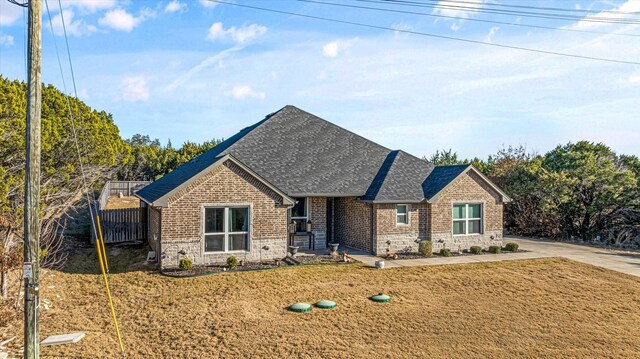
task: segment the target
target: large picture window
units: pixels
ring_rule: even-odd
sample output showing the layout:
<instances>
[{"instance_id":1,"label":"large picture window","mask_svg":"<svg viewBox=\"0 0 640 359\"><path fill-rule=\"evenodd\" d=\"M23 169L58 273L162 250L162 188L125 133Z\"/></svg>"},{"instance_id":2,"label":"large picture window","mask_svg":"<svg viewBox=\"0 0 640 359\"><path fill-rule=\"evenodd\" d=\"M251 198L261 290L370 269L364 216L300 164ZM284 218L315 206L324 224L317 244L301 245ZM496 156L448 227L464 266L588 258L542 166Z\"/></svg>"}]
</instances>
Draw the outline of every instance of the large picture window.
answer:
<instances>
[{"instance_id":1,"label":"large picture window","mask_svg":"<svg viewBox=\"0 0 640 359\"><path fill-rule=\"evenodd\" d=\"M296 232L306 232L306 223L308 219L308 203L307 198L301 197L303 198L294 198L295 204L291 210L291 219L295 222L296 226Z\"/></svg>"},{"instance_id":2,"label":"large picture window","mask_svg":"<svg viewBox=\"0 0 640 359\"><path fill-rule=\"evenodd\" d=\"M217 252L246 251L249 247L249 207L209 207L205 209L204 234L204 247L206 253Z\"/></svg>"},{"instance_id":3,"label":"large picture window","mask_svg":"<svg viewBox=\"0 0 640 359\"><path fill-rule=\"evenodd\" d=\"M479 234L482 232L482 204L477 204L470 203L466 204L454 204L452 216L453 220L453 235Z\"/></svg>"}]
</instances>

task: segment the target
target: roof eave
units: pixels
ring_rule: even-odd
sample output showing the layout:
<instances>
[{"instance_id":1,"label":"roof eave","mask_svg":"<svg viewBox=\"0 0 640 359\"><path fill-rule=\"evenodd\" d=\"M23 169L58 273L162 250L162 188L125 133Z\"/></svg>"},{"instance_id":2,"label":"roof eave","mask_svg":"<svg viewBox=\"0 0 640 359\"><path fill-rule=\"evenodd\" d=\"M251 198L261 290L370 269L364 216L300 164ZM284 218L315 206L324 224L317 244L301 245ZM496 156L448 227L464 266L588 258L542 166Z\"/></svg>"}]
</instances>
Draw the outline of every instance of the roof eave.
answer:
<instances>
[{"instance_id":1,"label":"roof eave","mask_svg":"<svg viewBox=\"0 0 640 359\"><path fill-rule=\"evenodd\" d=\"M437 193L430 198L425 200L429 203L436 203L441 193L442 193L454 183L462 176L466 174L471 170L479 176L493 189L502 197L502 202L507 203L513 200L503 191L489 179L477 169L473 165L469 165L468 167L459 174Z\"/></svg>"},{"instance_id":2,"label":"roof eave","mask_svg":"<svg viewBox=\"0 0 640 359\"><path fill-rule=\"evenodd\" d=\"M204 169L158 199L152 202L146 200L144 201L153 206L163 207L167 207L169 202L169 198L188 186L195 181L224 163L229 160L237 165L264 184L283 198L283 204L289 207L295 206L295 202L292 198L272 184L259 175L254 171L230 154L226 154Z\"/></svg>"}]
</instances>

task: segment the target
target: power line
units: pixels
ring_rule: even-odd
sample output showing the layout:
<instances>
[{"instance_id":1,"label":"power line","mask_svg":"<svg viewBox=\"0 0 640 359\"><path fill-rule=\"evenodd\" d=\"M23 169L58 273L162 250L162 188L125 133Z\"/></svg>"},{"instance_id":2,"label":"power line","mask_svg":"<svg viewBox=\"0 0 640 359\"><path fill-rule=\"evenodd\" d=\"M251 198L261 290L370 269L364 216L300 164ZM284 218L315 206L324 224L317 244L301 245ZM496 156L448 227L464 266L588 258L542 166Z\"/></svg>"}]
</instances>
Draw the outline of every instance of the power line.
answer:
<instances>
[{"instance_id":1,"label":"power line","mask_svg":"<svg viewBox=\"0 0 640 359\"><path fill-rule=\"evenodd\" d=\"M444 5L438 4L428 4L410 1L392 0L355 0L362 2L369 2L389 4L391 2L397 5L423 8L453 10L492 14L497 15L508 15L532 18L536 18L556 20L581 21L600 23L619 24L640 24L640 20L636 19L623 19L611 17L588 17L556 14L536 12L527 11L505 10L486 8L481 8L477 6Z\"/></svg>"},{"instance_id":2,"label":"power line","mask_svg":"<svg viewBox=\"0 0 640 359\"><path fill-rule=\"evenodd\" d=\"M102 235L98 236L98 232L93 213L91 200L88 193L91 192L94 204L96 201L95 194L89 190L81 154L76 127L69 98L66 94L67 93L66 84L64 78L64 74L55 36L51 15L48 4L48 0L45 0L45 2L57 57L62 78L72 131L73 136L73 140L77 154L81 174L82 178L82 182L89 211L92 225L96 241L102 241ZM107 276L102 261L103 255L98 247L98 253L100 265L106 288L110 308L121 352L122 357L125 358L125 349L122 341L116 316L112 301ZM76 110L77 118L80 119L79 100L75 78L66 28L62 7L61 0L58 0L63 31L74 92L76 103ZM106 261L106 252L104 256Z\"/></svg>"},{"instance_id":3,"label":"power line","mask_svg":"<svg viewBox=\"0 0 640 359\"><path fill-rule=\"evenodd\" d=\"M615 10L600 10L578 9L574 9L551 7L545 7L521 5L494 3L482 3L482 5L494 7L515 8L523 9L544 10L560 12L567 12L591 14L598 14L603 12L615 14L621 14L625 15L634 14L639 14L639 12L627 12ZM480 4L476 2L457 0L443 0L443 2L450 3L470 4L476 6ZM420 2L405 0L380 0L380 2L396 3L399 2L421 4ZM439 3L441 0L423 0L427 2L434 2Z\"/></svg>"},{"instance_id":4,"label":"power line","mask_svg":"<svg viewBox=\"0 0 640 359\"><path fill-rule=\"evenodd\" d=\"M636 37L640 37L640 34L616 33L595 31L591 30L586 30L563 28L558 28L538 25L534 25L499 21L452 16L426 13L393 9L354 5L312 0L296 0L296 1L326 5L369 10L405 14L424 16L438 18L443 18L478 22L512 26L543 29L561 31L587 33L591 33L605 35Z\"/></svg>"},{"instance_id":5,"label":"power line","mask_svg":"<svg viewBox=\"0 0 640 359\"><path fill-rule=\"evenodd\" d=\"M515 8L525 9L544 10L560 12L572 12L576 13L597 14L603 12L615 14L638 14L638 12L626 12L615 10L600 10L578 9L574 9L551 7L529 6L525 5L503 4L497 3L484 3L481 5L494 7ZM453 3L468 4L476 6L480 4L476 2L457 0L444 0L443 2L449 3ZM405 1L397 0L380 0L386 2L398 2L413 3L420 4L420 2L404 0ZM429 2L440 2L440 0L423 0Z\"/></svg>"},{"instance_id":6,"label":"power line","mask_svg":"<svg viewBox=\"0 0 640 359\"><path fill-rule=\"evenodd\" d=\"M524 47L500 44L468 39L409 30L399 29L350 21L297 13L279 10L227 2L218 0L207 0L209 1L221 4L246 8L262 11L282 14L319 20L356 26L403 33L457 41L517 50L567 57L623 64L640 65L640 62L629 61L588 56L564 53L552 51L528 48Z\"/></svg>"}]
</instances>

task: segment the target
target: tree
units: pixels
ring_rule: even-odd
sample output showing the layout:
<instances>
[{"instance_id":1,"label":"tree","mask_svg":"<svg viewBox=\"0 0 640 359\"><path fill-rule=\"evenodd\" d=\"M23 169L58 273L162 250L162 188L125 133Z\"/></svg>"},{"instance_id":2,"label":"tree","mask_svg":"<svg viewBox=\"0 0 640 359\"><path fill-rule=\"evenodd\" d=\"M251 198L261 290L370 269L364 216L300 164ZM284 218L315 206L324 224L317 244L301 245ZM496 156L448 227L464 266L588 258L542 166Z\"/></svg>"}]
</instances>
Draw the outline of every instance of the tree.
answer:
<instances>
[{"instance_id":1,"label":"tree","mask_svg":"<svg viewBox=\"0 0 640 359\"><path fill-rule=\"evenodd\" d=\"M629 156L619 156L604 144L596 144L584 141L556 147L553 151L546 154L542 165L547 171L541 178L541 183L554 190L546 199L547 203L562 215L561 228L564 236L591 239L601 236L615 223L620 224L621 217L633 216L640 208L638 204L640 197L636 163Z\"/></svg>"},{"instance_id":2,"label":"tree","mask_svg":"<svg viewBox=\"0 0 640 359\"><path fill-rule=\"evenodd\" d=\"M85 180L90 190L97 189L116 172L116 164L127 163L130 159L130 148L121 138L110 114L92 109L81 102L66 96L51 86L43 86L42 111L42 149L41 208L42 230L41 249L43 266L59 264L64 255L60 250L62 240L60 228L62 215L71 211L77 206L85 191L75 144L71 116L75 125L80 153L84 167ZM12 81L0 76L0 251L0 268L4 273L14 267L16 262L10 259L22 243L25 152L26 83L18 81Z\"/></svg>"},{"instance_id":3,"label":"tree","mask_svg":"<svg viewBox=\"0 0 640 359\"><path fill-rule=\"evenodd\" d=\"M452 151L452 149L446 150L443 149L442 151L438 150L431 156L428 158L424 157L425 160L434 165L455 165L467 163L469 162L466 160L462 160L458 159L457 153Z\"/></svg>"}]
</instances>

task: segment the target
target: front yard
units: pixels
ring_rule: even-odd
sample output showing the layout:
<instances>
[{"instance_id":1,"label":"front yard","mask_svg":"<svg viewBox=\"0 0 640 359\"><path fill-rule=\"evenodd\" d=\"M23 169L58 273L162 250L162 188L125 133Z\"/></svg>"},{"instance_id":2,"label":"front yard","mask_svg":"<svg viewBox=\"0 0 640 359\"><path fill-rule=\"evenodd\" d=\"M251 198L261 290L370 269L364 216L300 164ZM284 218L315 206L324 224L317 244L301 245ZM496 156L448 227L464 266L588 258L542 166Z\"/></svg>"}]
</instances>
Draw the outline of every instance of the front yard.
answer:
<instances>
[{"instance_id":1,"label":"front yard","mask_svg":"<svg viewBox=\"0 0 640 359\"><path fill-rule=\"evenodd\" d=\"M563 259L536 260L378 270L358 264L346 266L328 265L288 267L263 271L219 274L194 278L169 278L137 266L137 270L111 274L111 287L128 358L231 357L341 357L347 358L392 357L640 357L640 340L637 331L640 320L640 279ZM83 331L88 335L78 344L42 348L42 358L71 357L75 358L118 357L119 351L102 284L88 252L73 259L68 270L76 273L50 272L41 287L49 308L41 313L41 336ZM286 311L287 305L301 301L312 303L326 298L338 303L338 308L301 314ZM373 303L366 297L382 291L392 296L391 303ZM21 335L20 323L16 322L1 332L2 337ZM9 346L16 350L21 345L19 337ZM111 260L116 267L121 255Z\"/></svg>"}]
</instances>

